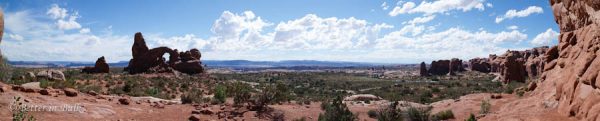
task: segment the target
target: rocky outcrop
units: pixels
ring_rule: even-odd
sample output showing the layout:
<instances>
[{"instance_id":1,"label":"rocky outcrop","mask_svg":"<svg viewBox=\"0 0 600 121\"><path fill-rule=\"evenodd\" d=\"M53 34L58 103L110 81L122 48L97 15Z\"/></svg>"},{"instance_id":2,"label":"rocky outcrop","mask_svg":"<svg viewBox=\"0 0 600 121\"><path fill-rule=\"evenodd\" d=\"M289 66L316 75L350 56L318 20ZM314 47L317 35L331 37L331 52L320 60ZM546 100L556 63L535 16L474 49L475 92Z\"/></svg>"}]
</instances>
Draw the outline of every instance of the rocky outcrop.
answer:
<instances>
[{"instance_id":1,"label":"rocky outcrop","mask_svg":"<svg viewBox=\"0 0 600 121\"><path fill-rule=\"evenodd\" d=\"M102 57L98 58L96 62L95 61L95 66L93 67L84 67L82 70L83 73L109 73L109 65L107 64L105 59L103 55Z\"/></svg>"},{"instance_id":2,"label":"rocky outcrop","mask_svg":"<svg viewBox=\"0 0 600 121\"><path fill-rule=\"evenodd\" d=\"M454 58L450 60L449 69L449 73L447 74L452 75L456 75L456 72L460 72L465 71L463 64L463 61L459 59L455 58Z\"/></svg>"},{"instance_id":3,"label":"rocky outcrop","mask_svg":"<svg viewBox=\"0 0 600 121\"><path fill-rule=\"evenodd\" d=\"M429 76L425 62L422 62L420 65L420 76Z\"/></svg>"},{"instance_id":4,"label":"rocky outcrop","mask_svg":"<svg viewBox=\"0 0 600 121\"><path fill-rule=\"evenodd\" d=\"M428 71L429 74L434 75L455 75L456 72L460 72L465 71L464 65L462 60L455 58L454 58L450 60L444 60L432 61L431 65Z\"/></svg>"},{"instance_id":5,"label":"rocky outcrop","mask_svg":"<svg viewBox=\"0 0 600 121\"><path fill-rule=\"evenodd\" d=\"M487 58L476 58L469 60L469 69L473 71L476 71L485 73L489 73L491 70L491 66Z\"/></svg>"},{"instance_id":6,"label":"rocky outcrop","mask_svg":"<svg viewBox=\"0 0 600 121\"><path fill-rule=\"evenodd\" d=\"M558 47L550 49L546 54L548 59L557 58L553 60L546 60L548 66L553 66L543 69L549 72L557 72L561 74L542 74L542 79L539 83L554 83L556 93L554 96L555 100L558 100L558 112L563 115L568 116L572 116L580 120L600 120L600 93L599 89L600 85L597 81L600 77L599 75L600 69L600 58L598 57L600 48L600 18L600 1L596 0L550 0L556 21L559 25L560 29L559 42ZM534 90L550 90L547 88L539 87Z\"/></svg>"},{"instance_id":7,"label":"rocky outcrop","mask_svg":"<svg viewBox=\"0 0 600 121\"><path fill-rule=\"evenodd\" d=\"M450 60L439 60L437 61L432 61L430 66L429 73L433 75L445 75L449 73L450 67Z\"/></svg>"},{"instance_id":8,"label":"rocky outcrop","mask_svg":"<svg viewBox=\"0 0 600 121\"><path fill-rule=\"evenodd\" d=\"M4 21L3 12L4 11L0 10L0 43L2 40L3 33L4 27ZM1 58L1 54L0 56Z\"/></svg>"},{"instance_id":9,"label":"rocky outcrop","mask_svg":"<svg viewBox=\"0 0 600 121\"><path fill-rule=\"evenodd\" d=\"M65 76L63 72L59 70L49 69L51 70L46 70L40 71L36 74L35 75L37 80L39 81L41 79L46 79L52 81L64 81L66 80Z\"/></svg>"},{"instance_id":10,"label":"rocky outcrop","mask_svg":"<svg viewBox=\"0 0 600 121\"><path fill-rule=\"evenodd\" d=\"M204 70L200 60L201 56L200 51L196 49L192 49L188 51L182 52L178 52L178 50L174 50L167 47L159 47L151 49L147 47L144 39L141 33L137 32L134 38L134 43L132 47L132 54L133 58L129 62L129 64L124 70L129 72L131 74L154 72L159 73L166 72L170 72L177 71L189 74L195 74L204 72ZM169 60L164 59L162 55L169 53Z\"/></svg>"}]
</instances>

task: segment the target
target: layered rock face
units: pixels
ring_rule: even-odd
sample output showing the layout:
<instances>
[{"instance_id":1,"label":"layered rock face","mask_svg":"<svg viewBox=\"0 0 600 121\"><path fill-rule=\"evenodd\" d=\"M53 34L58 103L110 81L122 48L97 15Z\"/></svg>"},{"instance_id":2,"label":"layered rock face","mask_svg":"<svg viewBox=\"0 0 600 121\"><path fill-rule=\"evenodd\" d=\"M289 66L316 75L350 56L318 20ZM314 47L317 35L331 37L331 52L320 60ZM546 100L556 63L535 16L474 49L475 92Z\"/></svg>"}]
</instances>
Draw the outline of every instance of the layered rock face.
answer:
<instances>
[{"instance_id":1,"label":"layered rock face","mask_svg":"<svg viewBox=\"0 0 600 121\"><path fill-rule=\"evenodd\" d=\"M425 62L422 62L420 65L420 76L429 76Z\"/></svg>"},{"instance_id":2,"label":"layered rock face","mask_svg":"<svg viewBox=\"0 0 600 121\"><path fill-rule=\"evenodd\" d=\"M557 59L549 61L548 65L553 67L545 67L544 70L560 71L561 74L543 74L541 83L554 83L556 87L555 99L559 101L558 110L559 113L567 116L573 116L581 120L600 120L600 92L598 88L600 83L595 82L599 79L600 65L600 59L598 58L600 47L600 1L596 0L550 0L556 21L559 25L560 29L559 43L557 49L550 49L546 55L550 58L557 58ZM537 88L543 90L548 90L541 88Z\"/></svg>"},{"instance_id":3,"label":"layered rock face","mask_svg":"<svg viewBox=\"0 0 600 121\"><path fill-rule=\"evenodd\" d=\"M451 75L456 75L456 72L460 72L465 71L463 64L463 61L459 59L455 58L454 58L450 60L450 65L449 63L450 68L449 66L450 69L448 74Z\"/></svg>"},{"instance_id":4,"label":"layered rock face","mask_svg":"<svg viewBox=\"0 0 600 121\"><path fill-rule=\"evenodd\" d=\"M469 60L469 69L473 71L477 71L485 73L489 73L491 68L491 66L488 60L489 59L483 58L476 58Z\"/></svg>"},{"instance_id":5,"label":"layered rock face","mask_svg":"<svg viewBox=\"0 0 600 121\"><path fill-rule=\"evenodd\" d=\"M200 51L196 49L192 49L188 51L182 52L178 52L178 50L174 50L167 47L160 47L149 49L148 48L142 35L140 32L135 34L134 43L132 47L132 55L133 57L130 61L128 67L125 68L125 71L127 71L131 74L154 72L162 73L163 72L173 72L174 70L185 73L190 74L195 74L204 72L200 59L201 57ZM168 61L162 56L167 53L169 54L169 59Z\"/></svg>"},{"instance_id":6,"label":"layered rock face","mask_svg":"<svg viewBox=\"0 0 600 121\"><path fill-rule=\"evenodd\" d=\"M454 58L450 60L444 60L432 61L430 69L427 71L432 75L455 75L456 72L460 72L465 71L464 65L462 60L455 58Z\"/></svg>"},{"instance_id":7,"label":"layered rock face","mask_svg":"<svg viewBox=\"0 0 600 121\"><path fill-rule=\"evenodd\" d=\"M445 75L449 73L450 67L450 60L439 60L437 61L432 61L431 64L430 69L428 71L430 74L435 75Z\"/></svg>"},{"instance_id":8,"label":"layered rock face","mask_svg":"<svg viewBox=\"0 0 600 121\"><path fill-rule=\"evenodd\" d=\"M106 62L104 56L101 57L96 60L95 65L94 67L84 67L82 70L82 72L87 73L109 73L109 66Z\"/></svg>"},{"instance_id":9,"label":"layered rock face","mask_svg":"<svg viewBox=\"0 0 600 121\"><path fill-rule=\"evenodd\" d=\"M502 81L506 83L513 81L525 82L526 78L537 78L543 71L547 59L545 55L546 51L549 49L546 45L542 47L539 47L527 50L521 51L508 51L504 54L499 56L494 55L490 55L490 58L491 72L498 72L501 76Z\"/></svg>"}]
</instances>

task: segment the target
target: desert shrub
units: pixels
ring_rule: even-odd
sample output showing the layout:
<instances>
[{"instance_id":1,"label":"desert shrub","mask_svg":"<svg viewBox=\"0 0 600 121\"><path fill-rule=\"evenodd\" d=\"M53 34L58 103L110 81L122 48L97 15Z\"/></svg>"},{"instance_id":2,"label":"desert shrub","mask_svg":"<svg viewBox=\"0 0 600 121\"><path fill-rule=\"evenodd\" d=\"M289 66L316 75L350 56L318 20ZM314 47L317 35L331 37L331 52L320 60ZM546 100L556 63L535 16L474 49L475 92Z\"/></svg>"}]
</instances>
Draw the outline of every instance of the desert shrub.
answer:
<instances>
[{"instance_id":1,"label":"desert shrub","mask_svg":"<svg viewBox=\"0 0 600 121\"><path fill-rule=\"evenodd\" d=\"M28 114L28 110L26 108L22 107L21 107L23 103L21 101L21 97L13 97L14 101L12 105L12 113L13 111L12 117L13 121L34 121L36 120L33 116Z\"/></svg>"},{"instance_id":2,"label":"desert shrub","mask_svg":"<svg viewBox=\"0 0 600 121\"><path fill-rule=\"evenodd\" d=\"M253 88L249 85L245 83L239 82L235 82L227 86L227 93L234 98L234 105L240 105L246 102L251 98L251 94L250 92L252 89Z\"/></svg>"},{"instance_id":3,"label":"desert shrub","mask_svg":"<svg viewBox=\"0 0 600 121\"><path fill-rule=\"evenodd\" d=\"M275 111L277 112L274 112L272 117L272 121L285 121L285 114L284 113L280 111Z\"/></svg>"},{"instance_id":4,"label":"desert shrub","mask_svg":"<svg viewBox=\"0 0 600 121\"><path fill-rule=\"evenodd\" d=\"M49 84L49 81L45 79L42 79L38 81L40 82L40 87L42 88L46 88L52 85Z\"/></svg>"},{"instance_id":5,"label":"desert shrub","mask_svg":"<svg viewBox=\"0 0 600 121\"><path fill-rule=\"evenodd\" d=\"M147 89L146 90L146 94L150 96L157 96L160 92L161 91L157 88L151 87Z\"/></svg>"},{"instance_id":6,"label":"desert shrub","mask_svg":"<svg viewBox=\"0 0 600 121\"><path fill-rule=\"evenodd\" d=\"M369 110L367 113L367 115L371 118L377 118L377 111L373 110Z\"/></svg>"},{"instance_id":7,"label":"desert shrub","mask_svg":"<svg viewBox=\"0 0 600 121\"><path fill-rule=\"evenodd\" d=\"M471 113L467 119L464 120L466 121L477 121L477 120L474 114Z\"/></svg>"},{"instance_id":8,"label":"desert shrub","mask_svg":"<svg viewBox=\"0 0 600 121\"><path fill-rule=\"evenodd\" d=\"M401 121L403 118L400 110L397 109L398 102L396 101L392 102L394 103L390 103L390 105L386 107L379 109L377 113L377 117L378 121Z\"/></svg>"},{"instance_id":9,"label":"desert shrub","mask_svg":"<svg viewBox=\"0 0 600 121\"><path fill-rule=\"evenodd\" d=\"M12 68L10 64L8 64L8 60L7 59L3 57L4 58L1 58L0 63L0 80L5 82L10 81L10 80L12 77ZM1 57L1 54L0 56Z\"/></svg>"},{"instance_id":10,"label":"desert shrub","mask_svg":"<svg viewBox=\"0 0 600 121\"><path fill-rule=\"evenodd\" d=\"M78 90L81 92L88 92L92 91L96 92L100 92L102 88L100 86L94 85L80 85L79 87L78 85Z\"/></svg>"},{"instance_id":11,"label":"desert shrub","mask_svg":"<svg viewBox=\"0 0 600 121\"><path fill-rule=\"evenodd\" d=\"M453 113L452 110L447 110L439 112L436 114L432 116L433 120L444 120L453 119L455 118Z\"/></svg>"},{"instance_id":12,"label":"desert shrub","mask_svg":"<svg viewBox=\"0 0 600 121\"><path fill-rule=\"evenodd\" d=\"M408 117L411 121L428 121L430 116L431 107L418 107L420 108L414 107L409 107L407 111Z\"/></svg>"},{"instance_id":13,"label":"desert shrub","mask_svg":"<svg viewBox=\"0 0 600 121\"><path fill-rule=\"evenodd\" d=\"M181 102L184 104L197 103L201 103L206 102L206 99L202 97L202 90L194 89L193 89L187 93L183 94L181 97Z\"/></svg>"},{"instance_id":14,"label":"desert shrub","mask_svg":"<svg viewBox=\"0 0 600 121\"><path fill-rule=\"evenodd\" d=\"M51 87L59 89L68 88L75 88L76 86L76 81L72 79L68 79L64 81L53 81L48 83L52 86Z\"/></svg>"},{"instance_id":15,"label":"desert shrub","mask_svg":"<svg viewBox=\"0 0 600 121\"><path fill-rule=\"evenodd\" d=\"M226 100L225 101L226 97L226 91L225 87L224 87L221 85L217 85L214 89L214 96L213 98L215 102L220 103L224 103Z\"/></svg>"},{"instance_id":16,"label":"desert shrub","mask_svg":"<svg viewBox=\"0 0 600 121\"><path fill-rule=\"evenodd\" d=\"M337 97L330 101L326 102L323 103L321 108L325 110L324 113L319 114L318 121L354 121L358 120L356 115L352 113L342 101L342 97L341 96L337 96Z\"/></svg>"},{"instance_id":17,"label":"desert shrub","mask_svg":"<svg viewBox=\"0 0 600 121\"><path fill-rule=\"evenodd\" d=\"M491 105L488 100L482 100L482 102L480 106L480 112L481 114L485 114L489 113L491 106Z\"/></svg>"},{"instance_id":18,"label":"desert shrub","mask_svg":"<svg viewBox=\"0 0 600 121\"><path fill-rule=\"evenodd\" d=\"M307 120L306 117L302 117L302 118L292 120L295 121L306 121Z\"/></svg>"}]
</instances>

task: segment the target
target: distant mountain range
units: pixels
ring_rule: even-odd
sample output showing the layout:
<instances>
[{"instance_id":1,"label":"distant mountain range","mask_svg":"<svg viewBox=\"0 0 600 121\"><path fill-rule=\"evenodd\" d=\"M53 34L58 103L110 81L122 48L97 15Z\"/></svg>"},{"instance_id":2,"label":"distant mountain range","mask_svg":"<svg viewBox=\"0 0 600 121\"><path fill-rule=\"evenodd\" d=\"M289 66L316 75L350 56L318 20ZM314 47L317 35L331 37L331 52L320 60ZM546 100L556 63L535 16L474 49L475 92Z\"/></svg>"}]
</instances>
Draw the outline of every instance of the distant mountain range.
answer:
<instances>
[{"instance_id":1,"label":"distant mountain range","mask_svg":"<svg viewBox=\"0 0 600 121\"><path fill-rule=\"evenodd\" d=\"M203 60L202 63L208 67L218 67L241 68L263 68L286 67L341 67L358 67L369 66L386 65L390 64L373 63L355 62L333 61L302 60L295 60L273 61L260 61L238 60ZM9 64L19 67L66 67L73 68L87 66L93 66L95 62L88 62L66 61L9 61ZM112 67L125 67L128 65L128 61L122 61L114 63L107 63Z\"/></svg>"}]
</instances>

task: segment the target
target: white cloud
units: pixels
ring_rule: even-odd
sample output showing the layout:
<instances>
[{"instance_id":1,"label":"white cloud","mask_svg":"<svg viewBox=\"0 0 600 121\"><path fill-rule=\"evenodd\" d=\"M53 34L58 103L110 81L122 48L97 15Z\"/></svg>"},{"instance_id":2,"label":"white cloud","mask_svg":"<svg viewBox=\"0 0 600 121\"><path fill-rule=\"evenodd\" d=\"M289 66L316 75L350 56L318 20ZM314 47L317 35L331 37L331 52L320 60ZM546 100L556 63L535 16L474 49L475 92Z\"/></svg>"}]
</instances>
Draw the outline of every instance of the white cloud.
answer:
<instances>
[{"instance_id":1,"label":"white cloud","mask_svg":"<svg viewBox=\"0 0 600 121\"><path fill-rule=\"evenodd\" d=\"M351 17L352 18L339 19L335 17L325 18L318 17L317 15L309 14L299 19L279 23L275 28L274 38L273 39L277 47L307 49L346 49L359 47L369 45L368 41L364 40L371 40L377 37L380 30L394 27L386 24L382 24L370 25L367 21L358 19Z\"/></svg>"},{"instance_id":2,"label":"white cloud","mask_svg":"<svg viewBox=\"0 0 600 121\"><path fill-rule=\"evenodd\" d=\"M83 34L88 33L90 33L91 30L88 28L82 28L82 30L81 28L79 32Z\"/></svg>"},{"instance_id":3,"label":"white cloud","mask_svg":"<svg viewBox=\"0 0 600 121\"><path fill-rule=\"evenodd\" d=\"M498 16L495 20L496 23L499 23L503 21L503 20L510 19L518 17L526 17L532 14L536 14L536 13L540 14L543 13L543 9L541 7L535 6L529 6L527 9L519 11L513 9L509 10L502 16Z\"/></svg>"},{"instance_id":4,"label":"white cloud","mask_svg":"<svg viewBox=\"0 0 600 121\"><path fill-rule=\"evenodd\" d=\"M394 7L389 13L390 16L396 16L400 14L403 14L408 12L416 6L414 2L407 2L403 4L402 7L398 6Z\"/></svg>"},{"instance_id":5,"label":"white cloud","mask_svg":"<svg viewBox=\"0 0 600 121\"><path fill-rule=\"evenodd\" d=\"M486 6L489 8L493 8L493 4L489 3L486 3Z\"/></svg>"},{"instance_id":6,"label":"white cloud","mask_svg":"<svg viewBox=\"0 0 600 121\"><path fill-rule=\"evenodd\" d=\"M8 34L8 37L11 39L18 41L21 41L25 38L23 36L16 34Z\"/></svg>"},{"instance_id":7,"label":"white cloud","mask_svg":"<svg viewBox=\"0 0 600 121\"><path fill-rule=\"evenodd\" d=\"M474 9L483 10L485 9L484 4L483 5L484 0L441 0L437 1L433 1L431 2L425 1L421 2L418 6L413 2L406 2L402 7L398 6L394 7L394 9L388 14L391 16L396 16L400 14L413 13L422 13L428 15L430 15L436 13L445 13L452 10L460 10L464 12L469 11Z\"/></svg>"},{"instance_id":8,"label":"white cloud","mask_svg":"<svg viewBox=\"0 0 600 121\"><path fill-rule=\"evenodd\" d=\"M64 30L77 29L81 28L81 25L75 20L79 17L77 12L75 12L75 14L70 15L66 9L62 8L56 4L52 4L52 6L51 8L47 10L46 14L50 16L52 18L56 20L57 20L56 24L59 29Z\"/></svg>"},{"instance_id":9,"label":"white cloud","mask_svg":"<svg viewBox=\"0 0 600 121\"><path fill-rule=\"evenodd\" d=\"M389 8L389 4L388 6L386 2L383 2L381 6L381 7L383 10L387 10Z\"/></svg>"},{"instance_id":10,"label":"white cloud","mask_svg":"<svg viewBox=\"0 0 600 121\"><path fill-rule=\"evenodd\" d=\"M514 30L518 29L519 27L515 25L513 25L508 27L507 28L507 29Z\"/></svg>"},{"instance_id":11,"label":"white cloud","mask_svg":"<svg viewBox=\"0 0 600 121\"><path fill-rule=\"evenodd\" d=\"M73 16L72 16L67 20L65 20L61 19L56 22L58 23L56 23L59 29L64 30L77 29L81 28L81 25L77 22L75 21L77 17Z\"/></svg>"},{"instance_id":12,"label":"white cloud","mask_svg":"<svg viewBox=\"0 0 600 121\"><path fill-rule=\"evenodd\" d=\"M444 31L432 33L425 33L418 36L410 37L405 35L403 32L399 31L392 32L377 40L376 49L372 54L381 56L385 53L396 53L401 52L403 56L398 59L415 59L419 60L422 59L429 60L433 59L457 57L465 59L476 57L484 57L491 53L500 53L509 49L513 49L512 45L517 43L526 39L527 35L517 31L491 33L484 31L473 32L457 28L451 28ZM510 45L506 47L501 46L506 44Z\"/></svg>"},{"instance_id":13,"label":"white cloud","mask_svg":"<svg viewBox=\"0 0 600 121\"><path fill-rule=\"evenodd\" d=\"M54 19L63 19L68 16L67 11L66 9L62 8L61 8L56 4L52 4L52 7L45 13L49 15Z\"/></svg>"},{"instance_id":14,"label":"white cloud","mask_svg":"<svg viewBox=\"0 0 600 121\"><path fill-rule=\"evenodd\" d=\"M417 24L426 23L432 20L437 16L435 15L427 15L429 16L417 17L407 22L409 24Z\"/></svg>"},{"instance_id":15,"label":"white cloud","mask_svg":"<svg viewBox=\"0 0 600 121\"><path fill-rule=\"evenodd\" d=\"M557 40L559 33L555 31L550 28L544 32L537 35L531 42L531 44L538 46L549 45L551 44L551 41Z\"/></svg>"}]
</instances>

